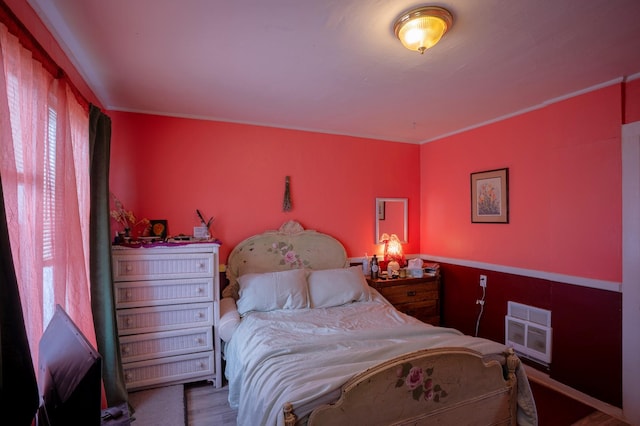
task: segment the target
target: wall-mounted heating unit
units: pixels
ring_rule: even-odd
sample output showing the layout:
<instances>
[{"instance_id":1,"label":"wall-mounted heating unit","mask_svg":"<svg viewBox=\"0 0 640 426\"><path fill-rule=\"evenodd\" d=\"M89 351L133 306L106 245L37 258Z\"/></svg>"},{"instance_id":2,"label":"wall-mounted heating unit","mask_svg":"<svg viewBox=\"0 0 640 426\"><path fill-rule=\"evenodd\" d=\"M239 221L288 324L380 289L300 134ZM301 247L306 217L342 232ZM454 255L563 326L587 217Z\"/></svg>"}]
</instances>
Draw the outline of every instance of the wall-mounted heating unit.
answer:
<instances>
[{"instance_id":1,"label":"wall-mounted heating unit","mask_svg":"<svg viewBox=\"0 0 640 426\"><path fill-rule=\"evenodd\" d=\"M514 348L515 351L522 355L547 365L551 363L551 337L552 333L551 322L551 311L510 301L508 303L508 313L505 319L505 344Z\"/></svg>"}]
</instances>

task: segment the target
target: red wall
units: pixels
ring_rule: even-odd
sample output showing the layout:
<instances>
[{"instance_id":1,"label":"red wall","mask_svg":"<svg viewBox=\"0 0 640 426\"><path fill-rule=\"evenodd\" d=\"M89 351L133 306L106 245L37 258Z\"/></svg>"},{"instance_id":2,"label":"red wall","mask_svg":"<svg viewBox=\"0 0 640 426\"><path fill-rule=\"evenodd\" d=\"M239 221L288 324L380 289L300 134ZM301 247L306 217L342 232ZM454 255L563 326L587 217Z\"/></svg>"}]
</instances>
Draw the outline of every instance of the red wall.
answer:
<instances>
[{"instance_id":1,"label":"red wall","mask_svg":"<svg viewBox=\"0 0 640 426\"><path fill-rule=\"evenodd\" d=\"M502 267L566 276L620 283L622 279L622 258L621 129L623 105L637 105L640 93L634 83L625 93L623 85L615 85L556 103L534 111L421 146L421 252L450 262L442 262L443 280L443 324L474 335L480 310L476 302L482 295L478 282L480 273L488 276L486 300L479 328L479 336L504 342L504 320L509 299L552 311L552 361L549 371L551 377L608 403L621 407L622 293L498 271ZM509 167L510 224L472 224L470 217L470 172ZM584 375L591 365L600 365L598 375Z\"/></svg>"},{"instance_id":2,"label":"red wall","mask_svg":"<svg viewBox=\"0 0 640 426\"><path fill-rule=\"evenodd\" d=\"M638 78L629 82L625 83L623 92L624 100L624 124L640 121L640 74Z\"/></svg>"},{"instance_id":3,"label":"red wall","mask_svg":"<svg viewBox=\"0 0 640 426\"><path fill-rule=\"evenodd\" d=\"M621 86L615 85L551 105L547 107L421 146L421 252L440 256L617 282L621 282L621 214ZM509 167L510 224L472 224L470 218L470 173Z\"/></svg>"},{"instance_id":4,"label":"red wall","mask_svg":"<svg viewBox=\"0 0 640 426\"><path fill-rule=\"evenodd\" d=\"M374 244L375 197L405 197L409 199L409 240L405 247L408 253L417 253L419 249L419 187L420 183L419 146L415 145L256 126L118 112L112 112L111 189L122 202L138 216L153 219L168 219L169 234L190 234L198 223L195 210L200 209L207 216L216 216L212 229L213 235L222 240L221 259L224 263L229 250L244 238L267 229L276 229L285 221L292 219L300 221L304 227L328 233L340 239L351 258L381 252L382 246ZM290 176L293 209L286 213L282 211L285 176Z\"/></svg>"},{"instance_id":5,"label":"red wall","mask_svg":"<svg viewBox=\"0 0 640 426\"><path fill-rule=\"evenodd\" d=\"M443 282L442 307L442 325L460 330L466 334L474 335L478 324L478 335L499 342L505 342L504 324L508 301L515 301L551 311L552 331L552 354L551 367L543 369L554 379L610 404L620 407L622 403L622 332L621 323L622 293L561 283L543 279L445 263L440 262ZM487 275L487 285L483 315L475 301L483 296L477 281L481 273ZM599 365L597 374L584 374L595 365Z\"/></svg>"},{"instance_id":6,"label":"red wall","mask_svg":"<svg viewBox=\"0 0 640 426\"><path fill-rule=\"evenodd\" d=\"M423 253L445 258L613 282L621 282L621 172L620 129L623 102L622 85L614 85L483 127L420 146L236 124L113 112L112 165L111 189L131 208L144 217L169 219L170 233L190 233L197 220L194 214L196 207L217 218L212 231L224 241L222 259L239 240L293 218L312 228L340 237L351 257L373 252L374 200L377 196L409 198L410 213L408 253ZM503 342L506 301L513 300L552 310L554 335L551 377L617 406L621 400L621 293L443 263L443 323L473 335L477 313L478 273L489 275L488 295L479 335ZM469 173L503 167L510 168L510 223L505 225L470 223ZM290 214L281 212L284 178L291 175L294 209ZM583 375L584 365L602 363L606 378ZM584 349L585 338L593 348L581 352L581 363L574 362L577 350Z\"/></svg>"}]
</instances>

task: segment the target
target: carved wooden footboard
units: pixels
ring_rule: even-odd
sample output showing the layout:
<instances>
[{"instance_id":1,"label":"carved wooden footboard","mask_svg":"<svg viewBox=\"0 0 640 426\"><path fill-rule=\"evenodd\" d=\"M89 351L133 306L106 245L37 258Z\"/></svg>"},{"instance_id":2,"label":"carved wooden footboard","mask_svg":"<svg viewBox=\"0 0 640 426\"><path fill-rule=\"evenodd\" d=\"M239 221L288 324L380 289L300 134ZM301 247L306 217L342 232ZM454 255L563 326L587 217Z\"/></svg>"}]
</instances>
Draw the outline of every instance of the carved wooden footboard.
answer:
<instances>
[{"instance_id":1,"label":"carved wooden footboard","mask_svg":"<svg viewBox=\"0 0 640 426\"><path fill-rule=\"evenodd\" d=\"M520 361L511 349L505 353L505 368L497 361L484 362L480 353L464 348L444 348L418 351L398 357L373 367L354 377L343 386L340 398L334 403L318 407L309 416L307 425L405 425L439 424L450 425L516 425L517 397L517 382L515 373ZM297 420L292 404L285 404L284 410L285 426L294 426Z\"/></svg>"}]
</instances>

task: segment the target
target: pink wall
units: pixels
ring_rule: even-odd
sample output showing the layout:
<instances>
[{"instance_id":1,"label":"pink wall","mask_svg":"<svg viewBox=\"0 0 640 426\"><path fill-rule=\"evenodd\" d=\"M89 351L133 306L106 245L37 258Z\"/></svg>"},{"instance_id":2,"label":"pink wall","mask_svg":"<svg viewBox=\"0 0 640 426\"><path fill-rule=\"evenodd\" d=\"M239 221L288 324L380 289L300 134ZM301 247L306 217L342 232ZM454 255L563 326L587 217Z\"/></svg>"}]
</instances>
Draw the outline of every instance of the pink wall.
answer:
<instances>
[{"instance_id":1,"label":"pink wall","mask_svg":"<svg viewBox=\"0 0 640 426\"><path fill-rule=\"evenodd\" d=\"M421 146L421 252L436 256L482 262L617 282L621 282L621 89L619 84L556 103L544 108ZM510 224L472 224L470 220L470 172L509 167Z\"/></svg>"},{"instance_id":2,"label":"pink wall","mask_svg":"<svg viewBox=\"0 0 640 426\"><path fill-rule=\"evenodd\" d=\"M267 229L275 229L291 218L300 221L303 226L336 236L346 246L348 256L357 257L381 251L381 246L374 244L375 197L405 197L409 199L409 242L406 246L407 253L417 253L419 249L419 187L420 183L419 160L420 146L416 145L255 126L111 111L112 125L111 189L136 216L168 220L170 234L191 234L198 222L194 209L201 209L206 216L216 215L212 230L214 235L222 240L221 259L225 263L228 252L242 239ZM291 176L292 212L281 212L286 175Z\"/></svg>"}]
</instances>

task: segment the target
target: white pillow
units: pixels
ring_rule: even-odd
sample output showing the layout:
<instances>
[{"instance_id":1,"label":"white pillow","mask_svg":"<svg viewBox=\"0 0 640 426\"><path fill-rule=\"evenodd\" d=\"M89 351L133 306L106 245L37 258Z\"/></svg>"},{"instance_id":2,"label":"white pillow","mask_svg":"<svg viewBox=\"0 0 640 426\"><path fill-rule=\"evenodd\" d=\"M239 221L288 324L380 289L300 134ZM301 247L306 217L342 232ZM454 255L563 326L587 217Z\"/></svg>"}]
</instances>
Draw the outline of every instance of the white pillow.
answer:
<instances>
[{"instance_id":1,"label":"white pillow","mask_svg":"<svg viewBox=\"0 0 640 426\"><path fill-rule=\"evenodd\" d=\"M301 269L283 271L245 274L239 277L239 298L237 302L238 311L241 316L251 311L260 311L265 312L280 309L300 309L309 307L306 277L306 271Z\"/></svg>"},{"instance_id":2,"label":"white pillow","mask_svg":"<svg viewBox=\"0 0 640 426\"><path fill-rule=\"evenodd\" d=\"M226 342L229 341L241 321L236 305L235 299L228 297L223 297L220 301L220 318L218 324L219 337Z\"/></svg>"},{"instance_id":3,"label":"white pillow","mask_svg":"<svg viewBox=\"0 0 640 426\"><path fill-rule=\"evenodd\" d=\"M370 300L370 295L369 288L360 266L355 267L323 270L312 270L309 274L308 280L310 303L311 308L322 308L342 305L354 302Z\"/></svg>"}]
</instances>

